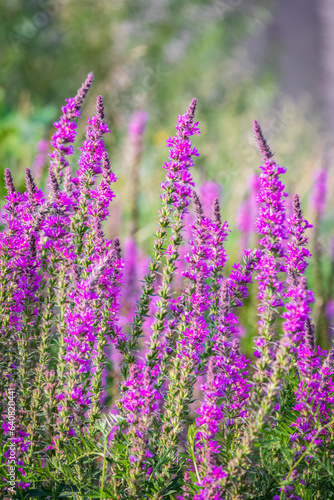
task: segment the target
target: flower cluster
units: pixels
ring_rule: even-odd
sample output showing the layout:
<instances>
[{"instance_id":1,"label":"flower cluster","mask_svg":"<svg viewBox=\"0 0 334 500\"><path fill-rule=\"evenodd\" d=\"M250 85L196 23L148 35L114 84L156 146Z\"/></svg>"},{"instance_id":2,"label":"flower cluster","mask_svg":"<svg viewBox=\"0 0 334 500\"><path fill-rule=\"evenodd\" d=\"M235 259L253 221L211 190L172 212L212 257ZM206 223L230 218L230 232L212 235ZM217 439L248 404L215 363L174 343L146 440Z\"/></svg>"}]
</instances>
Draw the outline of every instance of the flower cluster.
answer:
<instances>
[{"instance_id":1,"label":"flower cluster","mask_svg":"<svg viewBox=\"0 0 334 500\"><path fill-rule=\"evenodd\" d=\"M260 175L252 176L251 193L239 211L238 226L242 231L242 261L231 263L225 246L231 230L220 214L220 186L210 180L196 191L191 172L197 152L190 139L200 133L195 117L197 101L193 98L187 111L177 119L175 135L167 140L169 159L163 166L162 199L151 259L144 256L135 239L138 226L137 184L147 113L137 111L129 127L130 161L133 224L122 255L121 240L105 238L104 230L116 183L103 137L110 131L106 122L102 96L97 97L95 114L88 122L76 169L70 163L80 110L94 77L90 74L74 98L67 99L52 138L46 197L38 186L48 148L43 140L32 170L25 169L26 190L21 194L16 188L9 170L5 171L6 196L4 228L0 235L0 406L2 415L0 479L6 493L13 493L12 481L20 498L56 497L76 494L82 498L223 500L264 498L287 499L309 498L324 499L334 486L332 468L334 405L334 349L325 352L316 340L317 321L312 319L313 292L308 287L306 273L310 257L307 232L313 226L304 218L299 196L295 194L291 215L285 216L285 187L280 177L286 172L276 162L257 121L252 125L263 162ZM323 210L327 170L318 175L313 201L318 224ZM252 330L255 349L253 364L246 356L250 337L242 338L246 329ZM13 420L14 405L18 416Z\"/></svg>"}]
</instances>

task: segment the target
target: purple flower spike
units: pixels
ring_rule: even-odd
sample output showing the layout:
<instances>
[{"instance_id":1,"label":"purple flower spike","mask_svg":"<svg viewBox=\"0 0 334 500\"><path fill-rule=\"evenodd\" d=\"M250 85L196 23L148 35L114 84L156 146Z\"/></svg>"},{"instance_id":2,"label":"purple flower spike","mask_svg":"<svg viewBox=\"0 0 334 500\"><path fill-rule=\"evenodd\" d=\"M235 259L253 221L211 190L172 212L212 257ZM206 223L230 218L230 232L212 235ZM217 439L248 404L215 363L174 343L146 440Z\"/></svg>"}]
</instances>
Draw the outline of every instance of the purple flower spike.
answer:
<instances>
[{"instance_id":1,"label":"purple flower spike","mask_svg":"<svg viewBox=\"0 0 334 500\"><path fill-rule=\"evenodd\" d=\"M5 181L6 188L9 196L16 192L13 180L10 170L7 168L6 168L4 173Z\"/></svg>"},{"instance_id":2,"label":"purple flower spike","mask_svg":"<svg viewBox=\"0 0 334 500\"><path fill-rule=\"evenodd\" d=\"M258 216L256 220L256 226L259 234L264 236L260 241L263 248L263 253L256 267L259 292L258 297L260 304L258 309L260 314L259 327L259 333L266 341L262 348L257 349L265 355L261 357L261 366L270 361L269 344L273 339L274 334L272 327L274 321L276 308L283 306L282 294L285 288L278 275L286 270L282 260L285 254L283 244L286 237L284 197L285 197L284 186L280 180L280 175L286 172L284 168L278 166L272 159L273 155L264 138L258 122L254 121L253 126L256 140L263 159L264 165L259 168L263 171L260 177L260 187L257 199L259 206ZM264 371L259 370L256 377L265 376Z\"/></svg>"},{"instance_id":3,"label":"purple flower spike","mask_svg":"<svg viewBox=\"0 0 334 500\"><path fill-rule=\"evenodd\" d=\"M150 436L150 430L156 417L159 406L160 395L154 387L150 368L140 363L131 365L128 379L123 384L121 398L118 404L126 421L127 434L130 445L128 450L128 454L130 462L130 485L129 490L138 498L137 490L140 478L145 481L149 472L149 468L150 458L154 456L152 450L155 444Z\"/></svg>"},{"instance_id":4,"label":"purple flower spike","mask_svg":"<svg viewBox=\"0 0 334 500\"><path fill-rule=\"evenodd\" d=\"M330 353L322 365L321 357L325 352L315 345L314 328L309 318L310 312L310 304L313 300L313 295L311 291L307 290L305 277L300 277L294 289L290 291L290 302L287 306L287 312L283 315L285 319L283 327L287 344L292 344L292 350L297 353L297 362L300 381L295 395L296 401L294 408L299 414L295 422L290 426L294 428L294 433L290 436L293 443L299 442L300 447L312 441L317 445L321 445L328 430L323 429L317 437L318 425L323 426L329 422L328 408L334 403L333 390L334 379L333 358L333 353Z\"/></svg>"},{"instance_id":5,"label":"purple flower spike","mask_svg":"<svg viewBox=\"0 0 334 500\"><path fill-rule=\"evenodd\" d=\"M286 306L287 311L282 316L285 320L283 324L283 331L286 338L286 348L290 343L292 352L296 352L296 348L304 338L304 328L311 311L310 306L314 299L312 291L308 290L307 287L306 278L303 276L297 279L295 287L289 290L288 294L289 301Z\"/></svg>"},{"instance_id":6,"label":"purple flower spike","mask_svg":"<svg viewBox=\"0 0 334 500\"><path fill-rule=\"evenodd\" d=\"M304 218L301 208L299 196L295 195L293 202L293 212L287 221L287 230L292 236L292 241L287 243L286 262L286 269L290 283L294 285L298 276L303 275L308 265L307 258L311 257L311 253L306 247L308 239L305 234L306 229L314 227Z\"/></svg>"},{"instance_id":7,"label":"purple flower spike","mask_svg":"<svg viewBox=\"0 0 334 500\"><path fill-rule=\"evenodd\" d=\"M75 97L66 99L66 105L62 107L62 115L59 121L54 123L54 125L57 130L53 135L51 139L51 145L54 149L54 153L50 154L51 160L51 164L57 179L61 178L63 174L62 172L69 164L66 158L74 153L73 144L75 140L77 125L74 121L80 114L81 107L92 83L94 78L92 73L90 73Z\"/></svg>"},{"instance_id":8,"label":"purple flower spike","mask_svg":"<svg viewBox=\"0 0 334 500\"><path fill-rule=\"evenodd\" d=\"M197 149L191 146L190 137L195 134L200 134L198 123L193 123L197 103L197 99L194 98L189 107L186 114L179 116L176 126L177 133L174 137L167 140L167 147L171 148L170 152L169 159L164 166L166 170L166 181L161 185L164 190L171 182L174 187L173 200L174 207L183 211L190 203L191 189L194 185L189 169L193 166L192 156L199 156ZM162 198L166 197L163 193Z\"/></svg>"},{"instance_id":9,"label":"purple flower spike","mask_svg":"<svg viewBox=\"0 0 334 500\"><path fill-rule=\"evenodd\" d=\"M263 163L266 163L271 164L272 162L272 157L274 156L264 137L262 130L257 120L253 120L253 130L257 145L262 158Z\"/></svg>"}]
</instances>

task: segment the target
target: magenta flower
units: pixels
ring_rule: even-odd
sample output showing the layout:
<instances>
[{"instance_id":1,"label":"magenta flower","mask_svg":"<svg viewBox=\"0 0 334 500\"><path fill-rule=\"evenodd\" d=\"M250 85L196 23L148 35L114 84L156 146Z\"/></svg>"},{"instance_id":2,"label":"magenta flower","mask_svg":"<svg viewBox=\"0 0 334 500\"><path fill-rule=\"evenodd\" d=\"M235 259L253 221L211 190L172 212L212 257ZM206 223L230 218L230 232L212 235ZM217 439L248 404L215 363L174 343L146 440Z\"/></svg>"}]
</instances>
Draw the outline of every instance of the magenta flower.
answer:
<instances>
[{"instance_id":1,"label":"magenta flower","mask_svg":"<svg viewBox=\"0 0 334 500\"><path fill-rule=\"evenodd\" d=\"M191 170L197 151L191 144L191 136L200 132L194 118L197 100L193 99L186 113L178 117L175 136L167 141L169 153L162 190L162 201L151 260L144 258L133 237L124 244L124 260L119 238L106 239L104 231L116 180L103 139L108 132L102 96L97 97L95 116L89 118L76 172L69 164L77 129L75 122L93 78L90 74L76 96L67 100L53 135L48 197L37 186L30 168L25 170L26 191L21 193L15 188L10 171L5 169L6 199L0 237L0 406L4 419L1 430L4 446L3 481L8 491L8 473L13 461L22 475L15 483L32 495L27 468L37 459L52 482L66 484L71 473L77 486L107 493L114 498L151 498L155 500L172 495L184 500L223 499L263 496L268 464L261 448L272 446L275 460L270 463L273 482L267 485L275 498L300 498L320 471L319 482L311 485L316 498L326 494L329 465L322 460L331 453L334 398L334 347L327 353L318 346L310 312L314 298L305 277L310 256L306 231L311 227L303 215L297 194L286 217L285 189L280 177L286 171L277 164L256 120L253 129L263 162L260 177L252 176L249 196L239 212L238 224L247 242L251 242L254 226L260 236L259 249L242 248L243 260L225 270L228 257L225 246L230 229L220 216L220 186L210 180L200 187L202 201L195 191ZM248 374L249 360L242 354L239 341L247 329L254 317L246 317L255 299L250 286L255 276L258 286L259 335L254 338L254 365ZM129 144L135 153L134 164L139 165L147 116L146 112L135 113L129 127ZM325 209L327 173L324 169L318 174L312 198L317 223ZM113 402L104 432L97 420L112 396ZM38 176L48 148L41 142L34 166ZM279 444L284 430L290 429L290 442L281 461ZM60 459L65 468L55 472L46 466L50 457ZM79 451L84 439L86 443L79 460L68 460L70 449ZM87 468L90 485L86 485L82 467ZM330 316L331 298L326 296L327 309ZM102 449L108 455L100 461ZM107 446L98 442L103 435ZM191 420L187 442L185 433ZM111 376L115 383L108 387Z\"/></svg>"},{"instance_id":2,"label":"magenta flower","mask_svg":"<svg viewBox=\"0 0 334 500\"><path fill-rule=\"evenodd\" d=\"M300 204L299 196L295 195L293 203L293 211L287 222L287 231L292 235L292 240L286 244L286 270L290 283L293 284L298 277L298 276L303 275L308 265L307 258L311 257L311 253L306 247L308 239L305 235L305 231L313 226L305 219L303 219L303 215Z\"/></svg>"},{"instance_id":3,"label":"magenta flower","mask_svg":"<svg viewBox=\"0 0 334 500\"><path fill-rule=\"evenodd\" d=\"M56 130L51 139L51 145L54 149L54 153L50 154L51 160L51 165L58 180L63 174L62 172L69 164L66 158L74 153L73 144L75 140L77 125L74 121L76 118L80 116L80 110L84 100L93 80L93 74L89 74L86 80L78 91L76 97L66 99L66 105L62 109L62 115L59 121L54 123Z\"/></svg>"},{"instance_id":4,"label":"magenta flower","mask_svg":"<svg viewBox=\"0 0 334 500\"><path fill-rule=\"evenodd\" d=\"M245 255L245 266L234 265L229 278L222 283L219 306L216 322L217 333L213 336L213 347L214 355L210 358L206 384L202 386L204 400L197 412L199 416L196 420L196 425L200 430L196 436L196 452L202 478L200 484L200 493L205 498L212 498L215 493L219 497L222 493L220 479L228 475L217 463L216 456L220 448L217 442L217 435L222 421L227 428L238 424L239 420L247 415L246 405L250 388L246 369L248 362L240 352L238 339L234 338L238 319L233 311L233 307L242 305L242 300L248 296L247 284L251 283L252 275L255 266L261 255L260 250L252 254L249 250Z\"/></svg>"},{"instance_id":5,"label":"magenta flower","mask_svg":"<svg viewBox=\"0 0 334 500\"><path fill-rule=\"evenodd\" d=\"M284 168L278 166L272 159L273 155L263 136L261 129L258 123L254 120L253 127L255 136L264 164L260 168L262 172L260 179L261 188L258 193L257 201L259 205L258 214L256 221L256 226L259 234L263 236L260 242L263 248L263 253L256 266L259 292L258 297L260 303L258 310L260 315L259 326L259 334L268 341L260 351L265 355L265 362L269 364L269 343L272 339L273 335L272 325L277 307L283 306L282 295L285 289L284 284L279 277L280 273L285 272L285 267L282 259L285 255L283 242L286 238L284 199L285 195L284 186L280 180L280 175L285 172Z\"/></svg>"},{"instance_id":6,"label":"magenta flower","mask_svg":"<svg viewBox=\"0 0 334 500\"><path fill-rule=\"evenodd\" d=\"M186 114L179 116L176 126L177 133L174 137L167 140L167 146L170 150L169 160L165 163L164 167L166 170L166 180L161 185L164 191L171 182L174 189L172 196L174 207L183 211L190 204L191 189L194 185L189 169L193 166L192 156L199 156L197 149L192 146L189 138L195 134L199 134L198 122L193 123L197 100L193 99ZM166 199L166 194L162 194L162 199Z\"/></svg>"}]
</instances>

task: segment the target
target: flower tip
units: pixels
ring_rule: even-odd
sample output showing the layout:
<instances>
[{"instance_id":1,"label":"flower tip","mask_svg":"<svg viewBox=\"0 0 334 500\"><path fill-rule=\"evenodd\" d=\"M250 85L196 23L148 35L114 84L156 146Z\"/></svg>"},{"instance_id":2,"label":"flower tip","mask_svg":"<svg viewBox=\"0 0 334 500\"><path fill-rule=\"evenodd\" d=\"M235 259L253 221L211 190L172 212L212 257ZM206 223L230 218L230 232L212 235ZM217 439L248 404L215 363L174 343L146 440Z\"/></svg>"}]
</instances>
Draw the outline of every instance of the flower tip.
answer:
<instances>
[{"instance_id":1,"label":"flower tip","mask_svg":"<svg viewBox=\"0 0 334 500\"><path fill-rule=\"evenodd\" d=\"M4 172L5 183L8 194L12 194L14 191L15 193L15 189L12 176L10 169L6 168Z\"/></svg>"},{"instance_id":2,"label":"flower tip","mask_svg":"<svg viewBox=\"0 0 334 500\"><path fill-rule=\"evenodd\" d=\"M53 170L52 166L50 166L49 171L49 176L51 187L52 192L53 194L56 198L59 196L60 192L60 190L58 182L55 174Z\"/></svg>"},{"instance_id":3,"label":"flower tip","mask_svg":"<svg viewBox=\"0 0 334 500\"><path fill-rule=\"evenodd\" d=\"M100 94L97 98L96 103L96 113L98 117L101 121L103 121L105 117L104 105L103 100L103 98Z\"/></svg>"},{"instance_id":4,"label":"flower tip","mask_svg":"<svg viewBox=\"0 0 334 500\"><path fill-rule=\"evenodd\" d=\"M26 185L29 196L32 196L34 192L35 193L37 188L34 181L31 171L28 167L25 170L25 175Z\"/></svg>"},{"instance_id":5,"label":"flower tip","mask_svg":"<svg viewBox=\"0 0 334 500\"><path fill-rule=\"evenodd\" d=\"M94 75L91 71L87 76L81 88L87 88L87 91L93 82L94 78Z\"/></svg>"},{"instance_id":6,"label":"flower tip","mask_svg":"<svg viewBox=\"0 0 334 500\"><path fill-rule=\"evenodd\" d=\"M84 101L90 87L91 87L94 77L93 73L89 73L86 79L78 91L74 99L75 101L77 111L78 109L79 111Z\"/></svg>"},{"instance_id":7,"label":"flower tip","mask_svg":"<svg viewBox=\"0 0 334 500\"><path fill-rule=\"evenodd\" d=\"M257 142L258 148L262 158L263 162L270 162L270 161L273 156L273 154L268 145L264 137L262 130L258 121L257 120L253 120L253 130L256 142Z\"/></svg>"},{"instance_id":8,"label":"flower tip","mask_svg":"<svg viewBox=\"0 0 334 500\"><path fill-rule=\"evenodd\" d=\"M197 98L193 98L191 101L189 106L187 112L188 115L192 122L194 118L197 105Z\"/></svg>"}]
</instances>

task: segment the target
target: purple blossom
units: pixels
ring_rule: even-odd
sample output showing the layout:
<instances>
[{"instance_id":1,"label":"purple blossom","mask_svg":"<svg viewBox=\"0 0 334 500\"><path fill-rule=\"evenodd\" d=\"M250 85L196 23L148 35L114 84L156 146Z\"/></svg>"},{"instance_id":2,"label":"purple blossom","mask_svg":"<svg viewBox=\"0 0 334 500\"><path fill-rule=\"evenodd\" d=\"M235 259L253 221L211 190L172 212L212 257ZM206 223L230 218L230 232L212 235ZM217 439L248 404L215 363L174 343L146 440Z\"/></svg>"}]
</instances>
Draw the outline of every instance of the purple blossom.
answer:
<instances>
[{"instance_id":1,"label":"purple blossom","mask_svg":"<svg viewBox=\"0 0 334 500\"><path fill-rule=\"evenodd\" d=\"M126 421L126 433L130 442L129 451L128 449L130 464L130 475L132 479L130 488L135 492L140 476L146 476L150 468L149 466L151 458L155 456L152 450L155 446L150 437L150 429L156 417L159 406L160 395L154 386L150 368L140 363L131 365L129 375L126 381L124 381L120 401L117 403L122 415Z\"/></svg>"},{"instance_id":2,"label":"purple blossom","mask_svg":"<svg viewBox=\"0 0 334 500\"><path fill-rule=\"evenodd\" d=\"M308 304L313 298L312 292L305 289L304 294L304 305L303 303L301 290L299 290L299 307L289 313L294 315L298 314L297 320L293 321L291 328L290 321L287 326L291 331L294 326L295 330L294 339L300 340L297 350L298 369L301 376L297 391L295 392L296 402L294 409L298 411L299 415L294 423L290 425L296 430L291 436L291 440L294 442L298 441L300 447L305 441L308 443L313 441L315 445L321 445L327 432L324 428L318 433L318 425L324 426L329 422L330 416L328 410L334 402L333 394L334 380L333 376L334 372L333 363L334 358L332 350L323 363L321 358L326 352L315 346L314 337L314 327L307 316L310 312ZM306 328L301 329L301 325L303 318L307 317L306 322ZM304 341L301 340L303 330L306 331Z\"/></svg>"},{"instance_id":3,"label":"purple blossom","mask_svg":"<svg viewBox=\"0 0 334 500\"><path fill-rule=\"evenodd\" d=\"M63 176L62 172L69 164L66 158L74 153L73 144L75 140L77 125L74 121L76 118L80 116L80 109L93 80L93 74L90 73L80 89L78 91L75 97L66 99L66 105L62 107L62 115L59 121L54 123L56 130L51 139L51 145L54 149L53 153L50 154L51 160L51 166L53 169L57 178L57 179Z\"/></svg>"},{"instance_id":4,"label":"purple blossom","mask_svg":"<svg viewBox=\"0 0 334 500\"><path fill-rule=\"evenodd\" d=\"M258 297L260 303L258 310L260 314L259 327L259 334L268 341L272 340L273 334L271 327L274 317L274 312L277 307L283 306L282 296L285 287L279 276L280 273L285 272L285 267L282 259L285 255L283 242L286 238L284 199L285 195L284 186L280 180L280 175L286 172L284 168L278 166L272 159L273 155L263 136L261 129L258 123L254 120L253 127L255 136L264 164L260 168L262 172L260 179L260 188L257 199L259 206L256 226L259 234L263 236L260 242L263 248L263 253L256 266L259 292ZM269 345L267 344L262 348L267 362Z\"/></svg>"},{"instance_id":5,"label":"purple blossom","mask_svg":"<svg viewBox=\"0 0 334 500\"><path fill-rule=\"evenodd\" d=\"M191 144L190 137L195 134L200 134L198 123L194 121L197 100L193 99L185 114L179 116L176 125L176 136L167 140L167 147L171 148L169 154L169 159L164 165L166 172L166 181L161 184L163 191L161 197L163 201L163 208L159 211L161 225L157 232L158 239L163 242L166 237L166 225L171 224L171 234L167 247L159 258L165 257L165 264L162 281L157 293L159 297L155 318L151 326L153 332L150 344L150 348L147 359L151 368L155 366L159 372L159 367L156 363L156 358L161 356L161 352L164 343L162 339L167 326L165 319L168 313L168 309L172 301L170 296L172 283L176 266L176 261L179 256L179 248L182 241L182 230L184 226L184 221L192 192L193 180L189 170L193 165L192 156L199 156L198 152Z\"/></svg>"},{"instance_id":6,"label":"purple blossom","mask_svg":"<svg viewBox=\"0 0 334 500\"><path fill-rule=\"evenodd\" d=\"M196 451L198 459L201 465L200 470L203 478L200 485L203 498L212 498L213 493L219 495L222 491L220 486L219 479L228 475L221 467L217 465L215 456L220 450L216 440L218 431L220 427L220 422L224 422L226 427L232 426L247 414L245 407L248 397L250 386L247 380L247 373L246 368L248 362L239 350L239 342L236 338L232 339L236 332L235 326L238 322L232 308L242 304L242 299L247 297L246 283L250 284L255 264L260 257L259 251L252 256L250 250L245 256L245 267L241 270L240 265L235 265L229 279L224 281L221 288L219 308L216 321L217 333L213 338L215 355L210 358L206 384L203 385L204 400L197 412L199 416L196 420L196 425L200 429L196 437Z\"/></svg>"},{"instance_id":7,"label":"purple blossom","mask_svg":"<svg viewBox=\"0 0 334 500\"><path fill-rule=\"evenodd\" d=\"M305 218L304 220L300 204L299 196L295 195L293 203L293 211L287 222L287 231L291 234L292 238L291 242L287 242L286 249L286 270L290 283L294 283L298 276L303 275L308 265L307 258L311 257L311 253L306 247L308 239L305 235L305 230L312 227Z\"/></svg>"},{"instance_id":8,"label":"purple blossom","mask_svg":"<svg viewBox=\"0 0 334 500\"><path fill-rule=\"evenodd\" d=\"M67 100L53 136L48 197L38 188L30 168L25 171L26 190L22 194L15 188L10 171L5 169L6 198L4 228L0 236L0 305L1 313L0 406L5 419L2 425L4 442L14 442L18 453L16 464L23 477L18 483L24 489L28 488L26 464L38 457L45 470L49 456L62 457L67 446L79 445L82 437L99 437L95 424L106 403L107 357L112 352L113 372L120 370L124 378L119 382L118 417L108 431L108 451L111 461L105 479L114 496L161 498L171 486L179 488L178 476L183 476L182 499L206 499L239 498L246 485L254 499L258 485L256 471L263 465L256 446L263 446L272 431L287 423L291 426L290 443L293 459L292 468L280 462L279 494L274 497L297 498L298 484L307 485L303 466L329 450L334 401L334 347L328 353L317 346L311 308L314 298L305 277L309 257L306 230L311 227L303 216L298 195L294 197L291 214L285 216L284 187L279 177L285 170L278 166L257 122L253 126L263 163L261 177L253 176L250 195L239 214L239 226L250 242L254 217L260 238L260 249L243 249L243 261L233 264L228 274L223 275L228 257L224 246L230 229L220 216L220 186L210 181L201 187L203 203L195 192L190 168L197 153L189 138L200 131L194 122L195 98L184 115L178 117L175 136L167 141L170 157L164 166L166 174L153 256L144 275L144 258L133 238L126 242L123 260L119 238L106 239L103 228L114 194L115 177L103 139L108 132L102 97L98 95L95 116L89 119L75 177L67 159L73 152L77 117L93 77L89 76L75 98ZM237 309L251 304L249 293L254 274L258 283L259 335L254 338L254 368L251 382L248 371L249 362L241 352L239 340L246 328L240 327ZM139 156L147 115L143 112L135 114L129 128L129 140ZM320 171L312 200L318 220L325 208L326 171ZM18 389L16 434L11 436L14 387ZM190 427L188 448L184 444L187 418L194 409L197 413L194 425ZM282 392L287 387L292 409L288 414ZM194 390L201 383L202 393L193 407ZM12 453L5 448L3 465L7 468ZM57 343L58 359L55 364L50 354ZM195 216L187 212L192 197ZM179 454L185 447L190 455ZM143 293L138 284L143 277Z\"/></svg>"},{"instance_id":9,"label":"purple blossom","mask_svg":"<svg viewBox=\"0 0 334 500\"><path fill-rule=\"evenodd\" d=\"M164 191L171 182L175 190L172 195L174 207L183 211L189 205L191 193L191 189L194 185L189 169L193 166L192 156L199 156L197 149L192 146L189 138L195 134L199 134L198 122L193 123L197 100L193 99L188 109L187 113L178 117L176 125L177 134L174 137L167 140L167 147L170 148L169 160L164 165L166 172L166 180L161 185ZM166 194L162 194L162 199L165 199Z\"/></svg>"},{"instance_id":10,"label":"purple blossom","mask_svg":"<svg viewBox=\"0 0 334 500\"><path fill-rule=\"evenodd\" d=\"M291 347L291 352L296 352L300 344L304 339L304 326L311 312L310 305L314 300L312 291L307 289L306 277L301 277L297 279L296 286L290 288L288 294L289 301L286 305L286 311L282 315L285 321L283 323L283 332L285 340L285 347Z\"/></svg>"},{"instance_id":11,"label":"purple blossom","mask_svg":"<svg viewBox=\"0 0 334 500\"><path fill-rule=\"evenodd\" d=\"M212 225L211 220L207 217L204 216L203 206L197 194L193 191L193 197L196 216L195 222L191 225L192 233L192 238L189 242L189 246L190 254L185 255L185 259L188 264L187 270L182 273L183 277L188 278L195 286L198 274L202 274L205 279L211 275L212 271L212 267L209 262L211 260L212 250L210 246Z\"/></svg>"}]
</instances>

